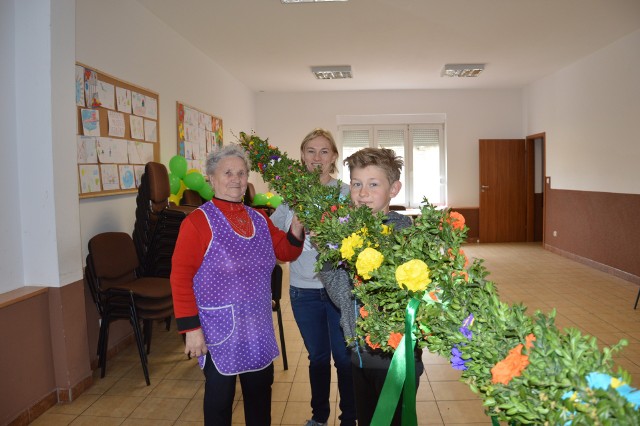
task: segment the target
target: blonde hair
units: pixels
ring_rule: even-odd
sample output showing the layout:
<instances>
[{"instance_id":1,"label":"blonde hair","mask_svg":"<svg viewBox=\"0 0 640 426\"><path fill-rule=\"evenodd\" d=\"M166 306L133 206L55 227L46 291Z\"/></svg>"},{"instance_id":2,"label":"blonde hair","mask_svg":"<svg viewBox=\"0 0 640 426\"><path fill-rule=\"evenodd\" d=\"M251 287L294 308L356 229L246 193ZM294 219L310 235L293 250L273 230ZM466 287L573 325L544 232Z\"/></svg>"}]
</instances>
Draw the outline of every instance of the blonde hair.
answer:
<instances>
[{"instance_id":1,"label":"blonde hair","mask_svg":"<svg viewBox=\"0 0 640 426\"><path fill-rule=\"evenodd\" d=\"M329 141L332 152L339 156L338 148L332 135L330 131L320 128L316 128L306 135L302 142L300 147L301 155L301 160L302 164L306 166L304 162L304 156L303 154L307 144L313 139L319 137L323 137ZM336 173L338 169L335 160L331 167L329 173ZM337 156L336 159L337 162Z\"/></svg>"}]
</instances>

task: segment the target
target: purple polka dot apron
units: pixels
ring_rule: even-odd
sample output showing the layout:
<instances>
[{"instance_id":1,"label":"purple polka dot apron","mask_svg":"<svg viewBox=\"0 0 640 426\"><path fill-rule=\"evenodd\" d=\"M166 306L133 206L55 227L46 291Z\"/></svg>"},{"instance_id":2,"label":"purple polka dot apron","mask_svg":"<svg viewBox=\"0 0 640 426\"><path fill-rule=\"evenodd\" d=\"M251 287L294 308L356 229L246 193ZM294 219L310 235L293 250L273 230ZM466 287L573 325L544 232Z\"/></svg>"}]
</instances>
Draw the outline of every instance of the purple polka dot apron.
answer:
<instances>
[{"instance_id":1,"label":"purple polka dot apron","mask_svg":"<svg viewBox=\"0 0 640 426\"><path fill-rule=\"evenodd\" d=\"M231 375L260 370L268 366L279 354L273 326L271 299L271 274L276 262L271 236L265 218L254 210L246 207L254 226L254 236L246 238L236 233L222 212L210 201L199 208L205 213L212 230L212 238L201 265L194 278L194 291L205 341L214 364L222 375ZM201 356L198 362L203 369L206 358Z\"/></svg>"}]
</instances>

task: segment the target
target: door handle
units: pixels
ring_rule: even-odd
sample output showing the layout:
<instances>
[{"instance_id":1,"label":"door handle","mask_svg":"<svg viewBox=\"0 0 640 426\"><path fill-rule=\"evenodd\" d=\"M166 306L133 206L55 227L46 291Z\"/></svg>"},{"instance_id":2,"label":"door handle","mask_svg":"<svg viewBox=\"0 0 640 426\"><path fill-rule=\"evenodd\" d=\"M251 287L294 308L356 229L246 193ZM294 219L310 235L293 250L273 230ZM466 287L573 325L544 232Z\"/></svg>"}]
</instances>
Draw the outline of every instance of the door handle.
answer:
<instances>
[{"instance_id":1,"label":"door handle","mask_svg":"<svg viewBox=\"0 0 640 426\"><path fill-rule=\"evenodd\" d=\"M481 192L483 192L490 187L487 185L481 185Z\"/></svg>"}]
</instances>

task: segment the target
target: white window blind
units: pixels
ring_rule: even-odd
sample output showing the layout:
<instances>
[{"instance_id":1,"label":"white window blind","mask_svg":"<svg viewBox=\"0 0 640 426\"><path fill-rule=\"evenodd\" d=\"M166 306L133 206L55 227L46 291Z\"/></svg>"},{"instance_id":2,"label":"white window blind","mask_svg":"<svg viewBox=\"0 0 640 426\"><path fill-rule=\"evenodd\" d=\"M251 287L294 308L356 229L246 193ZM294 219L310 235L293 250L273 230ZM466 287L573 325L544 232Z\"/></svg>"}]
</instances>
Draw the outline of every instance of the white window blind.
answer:
<instances>
[{"instance_id":1,"label":"white window blind","mask_svg":"<svg viewBox=\"0 0 640 426\"><path fill-rule=\"evenodd\" d=\"M443 124L402 124L394 125L351 126L345 125L339 127L342 145L342 160L364 147L376 147L393 149L397 155L403 157L404 165L401 174L403 189L390 203L395 204L400 204L410 207L419 207L425 196L431 204L446 205L446 171L445 162L446 156L443 133L444 128ZM348 168L343 166L342 180L346 183L350 181Z\"/></svg>"}]
</instances>

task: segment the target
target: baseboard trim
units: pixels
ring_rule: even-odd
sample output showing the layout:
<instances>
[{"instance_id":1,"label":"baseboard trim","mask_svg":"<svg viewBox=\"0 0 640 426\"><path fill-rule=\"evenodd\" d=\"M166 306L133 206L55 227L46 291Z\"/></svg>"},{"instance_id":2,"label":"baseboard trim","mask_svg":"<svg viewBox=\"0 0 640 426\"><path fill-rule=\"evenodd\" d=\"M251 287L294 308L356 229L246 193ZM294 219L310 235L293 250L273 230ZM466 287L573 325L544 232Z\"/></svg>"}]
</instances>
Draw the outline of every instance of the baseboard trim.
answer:
<instances>
[{"instance_id":1,"label":"baseboard trim","mask_svg":"<svg viewBox=\"0 0 640 426\"><path fill-rule=\"evenodd\" d=\"M570 259L617 277L635 284L640 285L640 277L618 269L575 254L547 244L545 244L544 248L549 251Z\"/></svg>"}]
</instances>

